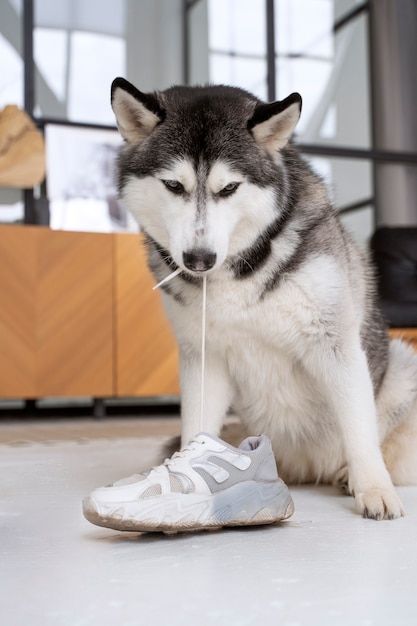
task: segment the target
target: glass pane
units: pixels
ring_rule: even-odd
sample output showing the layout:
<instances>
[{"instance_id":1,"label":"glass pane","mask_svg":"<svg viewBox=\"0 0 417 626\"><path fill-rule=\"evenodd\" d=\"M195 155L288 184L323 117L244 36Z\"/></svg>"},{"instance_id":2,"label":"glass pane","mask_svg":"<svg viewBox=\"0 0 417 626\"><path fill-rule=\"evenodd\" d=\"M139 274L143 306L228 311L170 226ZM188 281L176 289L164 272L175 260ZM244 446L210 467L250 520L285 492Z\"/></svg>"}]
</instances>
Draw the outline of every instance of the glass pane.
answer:
<instances>
[{"instance_id":1,"label":"glass pane","mask_svg":"<svg viewBox=\"0 0 417 626\"><path fill-rule=\"evenodd\" d=\"M327 105L323 115L321 107L323 96L330 78L332 66L329 62L306 57L293 59L283 58L278 58L277 65L277 75L279 79L277 83L277 99L283 99L296 90L301 93L303 100L302 114L297 127L297 132L304 143L309 140L317 142L322 140L322 126L326 127L329 134L329 125L325 126L328 109Z\"/></svg>"},{"instance_id":2,"label":"glass pane","mask_svg":"<svg viewBox=\"0 0 417 626\"><path fill-rule=\"evenodd\" d=\"M208 0L209 56L209 62L210 82L227 84L242 87L253 93L262 99L266 99L266 25L265 0Z\"/></svg>"},{"instance_id":3,"label":"glass pane","mask_svg":"<svg viewBox=\"0 0 417 626\"><path fill-rule=\"evenodd\" d=\"M0 6L0 112L8 105L16 105L23 107L24 94L23 81L23 64L21 56L22 46L22 0L1 0ZM24 210L21 191L17 189L0 187L0 223L14 223L23 221Z\"/></svg>"},{"instance_id":4,"label":"glass pane","mask_svg":"<svg viewBox=\"0 0 417 626\"><path fill-rule=\"evenodd\" d=\"M275 0L275 25L276 47L278 55L300 54L331 60L333 55L333 36L332 31L334 18L333 13L333 0Z\"/></svg>"},{"instance_id":5,"label":"glass pane","mask_svg":"<svg viewBox=\"0 0 417 626\"><path fill-rule=\"evenodd\" d=\"M367 27L367 16L366 11L340 28L334 29L335 21L346 15L355 4L354 0L275 0L276 18L275 28L277 53L277 98L282 99L294 91L300 92L303 98L302 118L295 129L298 143L360 148L369 148L371 144ZM334 196L333 200L337 210L370 200L368 206L342 214L342 220L360 241L366 241L374 227L372 199L373 195L372 167L370 162L361 160L310 158L314 167L324 178Z\"/></svg>"},{"instance_id":6,"label":"glass pane","mask_svg":"<svg viewBox=\"0 0 417 626\"><path fill-rule=\"evenodd\" d=\"M22 33L23 29L22 18L22 4L21 0L2 0L0 6L0 109L9 104L16 104L23 107L23 64L21 56L22 46Z\"/></svg>"},{"instance_id":7,"label":"glass pane","mask_svg":"<svg viewBox=\"0 0 417 626\"><path fill-rule=\"evenodd\" d=\"M312 167L323 179L327 185L331 200L336 210L341 212L341 219L358 241L363 242L367 241L374 229L373 182L371 162L366 160L358 160L343 158L325 158L308 155L306 157ZM368 201L363 207L344 213L345 208Z\"/></svg>"},{"instance_id":8,"label":"glass pane","mask_svg":"<svg viewBox=\"0 0 417 626\"><path fill-rule=\"evenodd\" d=\"M209 28L209 46L211 51L232 51L237 54L247 54L264 56L266 49L265 0L209 0L208 6Z\"/></svg>"},{"instance_id":9,"label":"glass pane","mask_svg":"<svg viewBox=\"0 0 417 626\"><path fill-rule=\"evenodd\" d=\"M126 16L126 2L122 0L62 0L58 3L54 0L37 0L35 7L34 53L36 66L35 80L36 112L39 116L48 118L114 125L114 117L109 104L109 86L116 75L126 75L126 43L125 38Z\"/></svg>"},{"instance_id":10,"label":"glass pane","mask_svg":"<svg viewBox=\"0 0 417 626\"><path fill-rule=\"evenodd\" d=\"M66 70L68 62L68 34L66 30L58 29L36 28L34 31L34 58L36 66L48 88L60 102L64 103L67 96L67 79ZM53 49L53 54L50 53Z\"/></svg>"},{"instance_id":11,"label":"glass pane","mask_svg":"<svg viewBox=\"0 0 417 626\"><path fill-rule=\"evenodd\" d=\"M68 118L72 120L81 120L95 123L114 124L114 115L110 105L110 86L113 79L117 76L124 74L125 60L125 42L120 38L97 34L80 32L71 34L70 53L70 66L69 79L70 89L68 101Z\"/></svg>"},{"instance_id":12,"label":"glass pane","mask_svg":"<svg viewBox=\"0 0 417 626\"><path fill-rule=\"evenodd\" d=\"M237 86L245 89L262 99L265 100L267 95L266 82L266 65L264 60L258 59L243 58L238 56L233 56L218 54L210 54L210 72L211 82Z\"/></svg>"},{"instance_id":13,"label":"glass pane","mask_svg":"<svg viewBox=\"0 0 417 626\"><path fill-rule=\"evenodd\" d=\"M280 99L295 91L300 92L303 98L303 112L297 130L300 142L369 148L371 144L369 89L367 16L365 12L334 32L334 22L354 6L354 2L330 0L276 0L276 44L278 56L277 65L277 92Z\"/></svg>"},{"instance_id":14,"label":"glass pane","mask_svg":"<svg viewBox=\"0 0 417 626\"><path fill-rule=\"evenodd\" d=\"M137 226L118 198L116 183L115 158L122 141L118 131L80 128L49 123L46 127L47 162L48 169L47 190L50 207L50 225L52 229L104 232L120 232L128 230L137 231Z\"/></svg>"}]
</instances>

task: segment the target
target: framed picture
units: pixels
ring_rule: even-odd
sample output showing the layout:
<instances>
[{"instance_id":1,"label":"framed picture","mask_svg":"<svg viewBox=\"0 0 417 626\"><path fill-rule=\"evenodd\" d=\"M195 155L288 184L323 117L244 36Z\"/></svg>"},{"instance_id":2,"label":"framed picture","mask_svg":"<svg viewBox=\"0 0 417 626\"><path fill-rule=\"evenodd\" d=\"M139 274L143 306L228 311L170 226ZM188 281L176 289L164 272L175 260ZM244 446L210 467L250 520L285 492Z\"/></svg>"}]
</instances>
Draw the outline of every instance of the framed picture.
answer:
<instances>
[{"instance_id":1,"label":"framed picture","mask_svg":"<svg viewBox=\"0 0 417 626\"><path fill-rule=\"evenodd\" d=\"M122 142L120 135L116 130L106 130L51 123L45 125L45 133L47 164L47 195L49 203L51 229L96 232L134 232L139 230L137 224L118 198L116 164L117 154Z\"/></svg>"}]
</instances>

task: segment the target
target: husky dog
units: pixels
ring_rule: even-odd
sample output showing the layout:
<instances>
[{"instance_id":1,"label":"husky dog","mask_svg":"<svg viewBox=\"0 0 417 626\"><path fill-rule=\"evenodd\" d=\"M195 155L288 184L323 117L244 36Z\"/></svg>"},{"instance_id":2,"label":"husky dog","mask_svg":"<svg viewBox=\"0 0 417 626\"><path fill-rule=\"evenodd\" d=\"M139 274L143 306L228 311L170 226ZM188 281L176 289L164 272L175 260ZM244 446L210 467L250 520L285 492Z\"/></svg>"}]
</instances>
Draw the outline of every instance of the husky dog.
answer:
<instances>
[{"instance_id":1,"label":"husky dog","mask_svg":"<svg viewBox=\"0 0 417 626\"><path fill-rule=\"evenodd\" d=\"M410 347L398 340L389 342L384 321L377 307L373 273L365 254L359 250L337 219L323 183L300 156L290 138L301 113L301 96L295 92L282 101L266 104L242 89L224 86L173 87L161 92L143 94L127 81L119 77L112 84L112 105L124 143L119 158L119 187L122 198L146 234L150 267L158 282L179 267L183 271L163 287L163 302L179 344L182 407L182 439L185 444L199 428L202 290L202 275L207 277L207 342L205 386L204 429L218 436L225 417L231 406L251 434L263 432L271 439L281 477L288 482L322 482L339 484L355 497L358 512L373 519L391 519L403 516L403 509L393 485L417 484L417 358Z\"/></svg>"}]
</instances>

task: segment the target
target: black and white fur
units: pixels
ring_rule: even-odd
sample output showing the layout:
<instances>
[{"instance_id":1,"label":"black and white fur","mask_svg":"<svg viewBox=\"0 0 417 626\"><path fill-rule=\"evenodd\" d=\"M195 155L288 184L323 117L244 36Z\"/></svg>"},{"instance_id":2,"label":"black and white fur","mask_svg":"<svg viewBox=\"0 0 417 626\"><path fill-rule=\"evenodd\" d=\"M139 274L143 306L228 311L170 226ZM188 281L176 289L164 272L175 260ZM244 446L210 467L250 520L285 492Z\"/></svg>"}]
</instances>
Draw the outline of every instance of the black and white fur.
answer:
<instances>
[{"instance_id":1,"label":"black and white fur","mask_svg":"<svg viewBox=\"0 0 417 626\"><path fill-rule=\"evenodd\" d=\"M207 275L207 339L204 429L217 435L231 406L251 434L263 432L271 439L281 477L288 482L334 482L343 485L355 496L358 512L374 519L396 518L404 514L393 484L417 484L417 358L409 346L398 340L389 343L385 325L377 306L372 270L366 258L337 220L323 183L300 156L290 138L301 113L301 97L294 93L281 102L265 104L243 90L224 86L178 87L150 94L142 93L120 77L112 84L112 105L125 143L119 158L120 194L147 236L150 269L158 282L179 266L184 271L164 286L163 302L179 343L182 404L182 442L187 442L199 428L201 337L202 275Z\"/></svg>"}]
</instances>

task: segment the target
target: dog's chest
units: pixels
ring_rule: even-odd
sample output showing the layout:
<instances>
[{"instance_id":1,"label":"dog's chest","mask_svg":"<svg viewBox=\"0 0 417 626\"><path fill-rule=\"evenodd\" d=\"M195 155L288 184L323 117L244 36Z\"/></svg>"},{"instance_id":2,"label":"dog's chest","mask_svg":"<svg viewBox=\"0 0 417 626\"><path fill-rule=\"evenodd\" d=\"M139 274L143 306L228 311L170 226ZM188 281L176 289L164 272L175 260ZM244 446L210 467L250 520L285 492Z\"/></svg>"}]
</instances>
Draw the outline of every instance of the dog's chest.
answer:
<instances>
[{"instance_id":1,"label":"dog's chest","mask_svg":"<svg viewBox=\"0 0 417 626\"><path fill-rule=\"evenodd\" d=\"M212 338L213 346L223 344L242 345L243 350L249 350L251 345L256 346L257 351L263 348L268 352L289 353L295 358L304 352L300 348L307 341L315 342L321 336L328 335L332 326L340 316L339 294L332 293L332 286L312 272L307 269L284 280L278 288L270 291L262 291L262 285L253 281L230 281L213 285L208 287L206 308L207 322L207 336ZM197 303L197 310L197 324L199 324L201 307Z\"/></svg>"},{"instance_id":2,"label":"dog's chest","mask_svg":"<svg viewBox=\"0 0 417 626\"><path fill-rule=\"evenodd\" d=\"M302 353L306 339L305 333L321 332L314 329L317 313L307 302L296 284L285 286L263 298L259 298L260 288L252 282L233 282L228 284L210 285L207 294L206 325L206 344L207 354L214 353L225 365L242 401L246 404L256 403L258 409L274 405L297 407L297 411L307 409L310 383L302 364ZM179 343L193 346L196 352L200 352L202 307L200 293L190 305L176 311L172 319Z\"/></svg>"}]
</instances>

